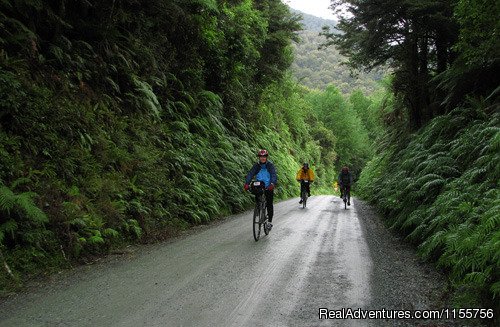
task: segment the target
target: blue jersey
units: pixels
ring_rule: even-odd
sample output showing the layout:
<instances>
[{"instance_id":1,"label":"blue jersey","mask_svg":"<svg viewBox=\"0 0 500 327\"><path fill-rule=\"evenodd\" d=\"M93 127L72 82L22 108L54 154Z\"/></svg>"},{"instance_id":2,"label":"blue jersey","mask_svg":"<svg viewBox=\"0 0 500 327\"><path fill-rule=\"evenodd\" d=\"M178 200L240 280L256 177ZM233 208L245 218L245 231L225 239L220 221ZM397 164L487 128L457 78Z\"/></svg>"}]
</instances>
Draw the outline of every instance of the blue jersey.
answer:
<instances>
[{"instance_id":1,"label":"blue jersey","mask_svg":"<svg viewBox=\"0 0 500 327\"><path fill-rule=\"evenodd\" d=\"M256 176L256 180L264 182L266 188L269 187L271 178L270 172L267 169L267 165L265 164L260 164L260 170Z\"/></svg>"},{"instance_id":2,"label":"blue jersey","mask_svg":"<svg viewBox=\"0 0 500 327\"><path fill-rule=\"evenodd\" d=\"M264 182L267 188L271 183L275 185L277 184L277 177L276 170L273 163L268 160L266 164L256 163L249 172L246 177L246 184L249 184L253 177L255 176L256 179Z\"/></svg>"}]
</instances>

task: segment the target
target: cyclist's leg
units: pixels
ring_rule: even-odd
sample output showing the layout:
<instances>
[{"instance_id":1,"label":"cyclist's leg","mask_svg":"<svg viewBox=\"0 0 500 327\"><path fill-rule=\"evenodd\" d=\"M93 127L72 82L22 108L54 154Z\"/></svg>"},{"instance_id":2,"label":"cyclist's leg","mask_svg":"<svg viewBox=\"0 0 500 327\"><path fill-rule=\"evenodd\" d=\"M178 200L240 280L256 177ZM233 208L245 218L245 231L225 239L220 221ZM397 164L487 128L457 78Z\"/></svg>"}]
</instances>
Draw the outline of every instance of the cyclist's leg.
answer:
<instances>
[{"instance_id":1,"label":"cyclist's leg","mask_svg":"<svg viewBox=\"0 0 500 327\"><path fill-rule=\"evenodd\" d=\"M340 198L343 198L343 191L344 187L343 184L340 184Z\"/></svg>"},{"instance_id":2,"label":"cyclist's leg","mask_svg":"<svg viewBox=\"0 0 500 327\"><path fill-rule=\"evenodd\" d=\"M273 203L274 191L272 190L267 190L265 191L267 207L268 217L269 222L273 222L272 221L274 210Z\"/></svg>"},{"instance_id":3,"label":"cyclist's leg","mask_svg":"<svg viewBox=\"0 0 500 327\"><path fill-rule=\"evenodd\" d=\"M310 183L308 183L306 187L309 198L311 196L310 191Z\"/></svg>"}]
</instances>

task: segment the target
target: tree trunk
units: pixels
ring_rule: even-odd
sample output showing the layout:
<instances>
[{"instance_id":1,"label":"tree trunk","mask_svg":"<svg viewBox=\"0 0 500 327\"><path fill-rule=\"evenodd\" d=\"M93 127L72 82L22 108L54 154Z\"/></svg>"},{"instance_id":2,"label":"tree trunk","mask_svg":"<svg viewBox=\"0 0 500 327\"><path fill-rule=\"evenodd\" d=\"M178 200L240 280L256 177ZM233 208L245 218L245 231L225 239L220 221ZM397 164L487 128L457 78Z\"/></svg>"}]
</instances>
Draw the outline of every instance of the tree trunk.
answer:
<instances>
[{"instance_id":1,"label":"tree trunk","mask_svg":"<svg viewBox=\"0 0 500 327\"><path fill-rule=\"evenodd\" d=\"M433 118L434 115L430 108L429 84L428 86L429 79L428 54L429 56L428 43L428 39L426 36L422 36L419 41L419 69L418 74L419 108L422 114L422 123L426 123L428 121Z\"/></svg>"},{"instance_id":2,"label":"tree trunk","mask_svg":"<svg viewBox=\"0 0 500 327\"><path fill-rule=\"evenodd\" d=\"M419 30L415 30L413 34L409 35L409 43L408 64L409 77L408 86L408 100L410 108L410 113L409 122L411 130L418 130L422 125L422 120L420 104L419 69L419 56L417 35ZM414 27L418 29L418 25Z\"/></svg>"}]
</instances>

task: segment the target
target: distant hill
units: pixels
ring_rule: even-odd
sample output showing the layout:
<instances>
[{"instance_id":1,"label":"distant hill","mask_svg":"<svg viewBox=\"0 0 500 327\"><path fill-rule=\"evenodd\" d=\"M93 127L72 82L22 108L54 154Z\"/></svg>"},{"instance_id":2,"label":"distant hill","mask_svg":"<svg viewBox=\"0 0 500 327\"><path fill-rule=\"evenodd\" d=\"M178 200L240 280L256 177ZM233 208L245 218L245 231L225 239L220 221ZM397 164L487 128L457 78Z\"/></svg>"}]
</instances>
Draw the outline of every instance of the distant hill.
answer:
<instances>
[{"instance_id":1,"label":"distant hill","mask_svg":"<svg viewBox=\"0 0 500 327\"><path fill-rule=\"evenodd\" d=\"M323 26L328 26L331 28L335 28L337 21L333 20L325 19L312 15L304 13L300 11L290 8L290 11L293 13L302 15L303 18L302 21L305 30L321 32Z\"/></svg>"},{"instance_id":2,"label":"distant hill","mask_svg":"<svg viewBox=\"0 0 500 327\"><path fill-rule=\"evenodd\" d=\"M294 76L298 79L300 83L310 88L324 90L328 84L334 84L344 93L350 93L356 89L360 89L363 93L367 94L371 93L378 88L377 82L382 78L385 73L383 69L368 73L360 72L356 77L352 77L347 66L340 64L348 59L341 55L333 46L320 50L318 49L321 44L325 42L325 38L319 35L323 26L328 26L334 30L337 22L333 20L328 20L304 13L297 10L291 9L293 13L302 15L304 30L299 33L301 40L299 43L294 44L294 51L295 59L291 68Z\"/></svg>"}]
</instances>

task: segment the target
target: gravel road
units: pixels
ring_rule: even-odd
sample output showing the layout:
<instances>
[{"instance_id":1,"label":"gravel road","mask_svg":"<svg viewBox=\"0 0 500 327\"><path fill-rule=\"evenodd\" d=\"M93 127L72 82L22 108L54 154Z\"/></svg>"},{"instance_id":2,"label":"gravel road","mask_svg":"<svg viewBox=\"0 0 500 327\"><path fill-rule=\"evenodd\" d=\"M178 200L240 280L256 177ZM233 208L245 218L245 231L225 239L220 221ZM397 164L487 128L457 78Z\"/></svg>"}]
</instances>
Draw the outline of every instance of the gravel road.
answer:
<instances>
[{"instance_id":1,"label":"gravel road","mask_svg":"<svg viewBox=\"0 0 500 327\"><path fill-rule=\"evenodd\" d=\"M343 308L361 309L416 310L437 309L446 284L442 276L430 266L419 262L412 249L385 229L380 220L369 206L354 198L352 207L345 211L340 198L331 196L314 196L309 199L307 209L300 209L296 198L275 204L275 226L269 236L262 237L258 243L253 240L251 227L252 211L232 216L221 222L163 244L137 247L121 256L111 256L99 263L64 272L40 286L9 298L0 303L0 326L455 326L469 326L456 321L432 320L319 319L319 309L339 310Z\"/></svg>"}]
</instances>

